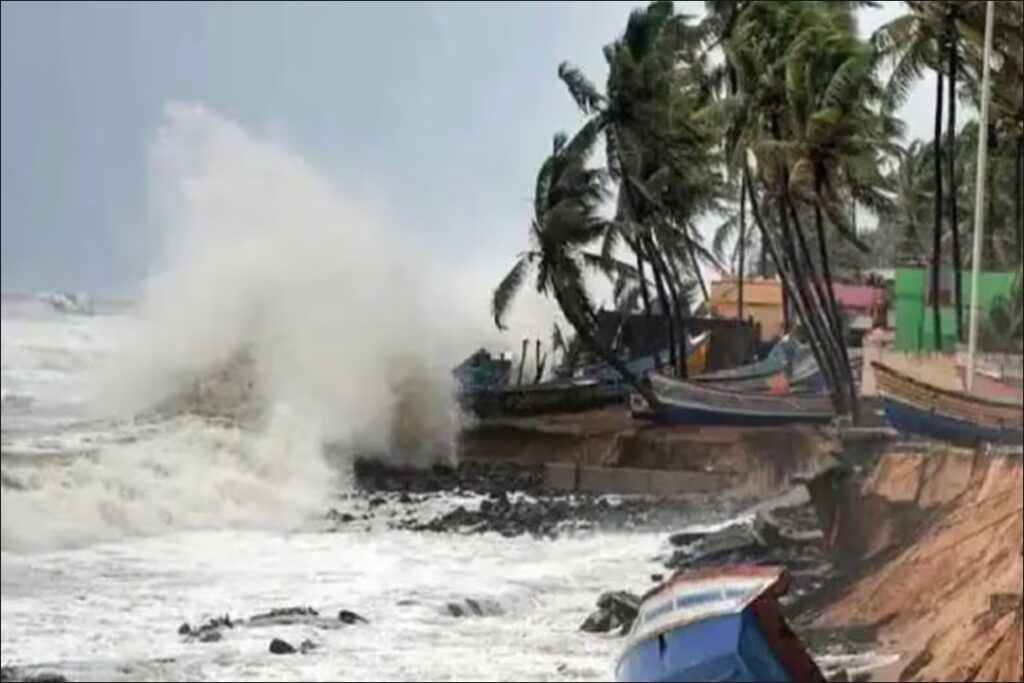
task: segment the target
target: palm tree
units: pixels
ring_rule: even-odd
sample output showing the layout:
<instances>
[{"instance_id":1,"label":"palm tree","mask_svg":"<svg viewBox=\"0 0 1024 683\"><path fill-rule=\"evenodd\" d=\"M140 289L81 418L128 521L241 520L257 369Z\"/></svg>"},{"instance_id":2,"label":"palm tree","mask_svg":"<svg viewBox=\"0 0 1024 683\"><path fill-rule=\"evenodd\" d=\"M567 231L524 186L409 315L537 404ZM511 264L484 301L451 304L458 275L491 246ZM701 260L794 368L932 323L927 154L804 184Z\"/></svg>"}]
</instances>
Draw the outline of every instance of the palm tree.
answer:
<instances>
[{"instance_id":1,"label":"palm tree","mask_svg":"<svg viewBox=\"0 0 1024 683\"><path fill-rule=\"evenodd\" d=\"M993 45L995 56L992 72L991 104L992 124L990 136L995 154L994 165L999 165L1002 160L1008 168L1000 168L992 174L997 185L1004 179L1013 178L1013 186L1008 195L1012 197L1013 243L1017 266L1022 263L1024 248L1024 90L1020 87L1024 78L1024 4L1015 2L995 4L995 28ZM980 105L980 78L982 67L982 14L978 12L969 16L971 24L970 39L964 42L966 74L965 83L968 97L977 109Z\"/></svg>"},{"instance_id":2,"label":"palm tree","mask_svg":"<svg viewBox=\"0 0 1024 683\"><path fill-rule=\"evenodd\" d=\"M863 159L843 170L830 170L835 161L826 154L806 168L793 165L801 159L801 140L808 144L820 138L819 153L836 140L853 148L853 133L859 133L866 115L846 103L853 98L845 93L865 94L862 81L873 65L860 54L850 56L839 49L857 41L849 3L799 2L754 2L739 19L728 54L735 64L745 122L737 136L744 157L749 149L757 158L756 172L747 169L748 178L762 186L766 201L759 201L753 191L748 193L762 239L773 258L833 392L838 411L856 407L850 401L852 379L845 358L844 343L831 293L831 273L827 271L827 248L816 266L795 202L800 190L806 190L803 200L827 213L840 232L850 232L848 221L835 208L841 194L866 193L864 180L866 164ZM849 131L841 120L847 114L858 123ZM773 215L762 214L761 205L772 206ZM819 248L827 243L823 229L818 240ZM807 176L813 180L809 188L798 181ZM834 105L833 100L843 102L846 110ZM853 68L864 61L864 68Z\"/></svg>"},{"instance_id":3,"label":"palm tree","mask_svg":"<svg viewBox=\"0 0 1024 683\"><path fill-rule=\"evenodd\" d=\"M554 136L552 151L539 170L534 193L534 215L530 229L531 248L522 254L494 291L492 299L492 311L496 327L504 329L503 321L515 296L532 271L535 275L535 288L541 294L553 297L581 343L615 369L655 407L658 401L612 350L599 341L596 334L597 319L583 275L588 264L601 263L600 257L583 252L583 247L595 243L607 229L607 220L600 215L600 209L607 196L605 172L586 166L598 137L596 126L588 122L571 141L561 132Z\"/></svg>"},{"instance_id":4,"label":"palm tree","mask_svg":"<svg viewBox=\"0 0 1024 683\"><path fill-rule=\"evenodd\" d=\"M946 0L934 2L918 2L907 0L909 11L881 28L874 36L875 43L894 65L889 81L890 107L894 109L905 101L913 85L922 78L926 70L934 70L936 79L935 123L933 136L934 190L933 200L935 204L931 267L931 290L933 310L933 332L937 349L941 339L940 293L941 246L943 211L942 124L945 78L943 54L948 40L948 31L944 8Z\"/></svg>"},{"instance_id":5,"label":"palm tree","mask_svg":"<svg viewBox=\"0 0 1024 683\"><path fill-rule=\"evenodd\" d=\"M976 0L941 0L915 1L907 0L909 13L894 20L876 33L876 40L896 64L891 80L894 103L903 102L912 84L926 69L935 71L937 90L934 139L936 149L935 162L937 169L944 163L940 150L942 133L943 79L948 79L945 170L950 189L945 195L947 220L952 236L952 256L954 305L958 339L963 342L965 333L962 294L962 253L957 189L961 184L957 171L957 100L961 94L957 84L975 77L970 72L970 54L980 55L986 2ZM941 209L943 205L943 172L937 170L934 179L936 190L934 200L936 204L932 290L937 341L940 333L938 314L939 267L941 263ZM1000 20L997 25L1000 42L1013 35L1013 22ZM1014 14L1020 14L1019 3L996 3L997 10L1004 6L1019 6L1008 11ZM1009 93L1020 91L1019 80L1016 85L1007 84ZM980 57L978 57L976 74L980 74ZM997 11L1000 17L1008 10ZM1018 40L1016 54L1021 53Z\"/></svg>"},{"instance_id":6,"label":"palm tree","mask_svg":"<svg viewBox=\"0 0 1024 683\"><path fill-rule=\"evenodd\" d=\"M666 316L671 361L681 376L686 376L684 315L689 309L682 297L681 276L687 273L695 275L706 295L707 289L700 275L700 260L713 258L701 243L693 222L718 200L717 175L711 162L713 138L698 113L709 97L696 79L688 78L683 64L695 60L700 32L674 11L673 3L660 0L632 13L622 36L603 50L610 69L604 95L575 67L562 63L558 73L581 110L590 117L588 122L603 134L608 172L619 190L615 220L609 224L602 254L609 255L622 242L634 253L641 299L649 320L652 310L649 268L662 313Z\"/></svg>"},{"instance_id":7,"label":"palm tree","mask_svg":"<svg viewBox=\"0 0 1024 683\"><path fill-rule=\"evenodd\" d=\"M922 254L927 254L932 231L933 196L932 192L934 168L932 162L932 151L923 141L915 140L905 147L898 147L893 155L894 163L886 177L886 187L893 200L888 209L880 212L878 232L891 248L889 265L913 264L917 265Z\"/></svg>"}]
</instances>

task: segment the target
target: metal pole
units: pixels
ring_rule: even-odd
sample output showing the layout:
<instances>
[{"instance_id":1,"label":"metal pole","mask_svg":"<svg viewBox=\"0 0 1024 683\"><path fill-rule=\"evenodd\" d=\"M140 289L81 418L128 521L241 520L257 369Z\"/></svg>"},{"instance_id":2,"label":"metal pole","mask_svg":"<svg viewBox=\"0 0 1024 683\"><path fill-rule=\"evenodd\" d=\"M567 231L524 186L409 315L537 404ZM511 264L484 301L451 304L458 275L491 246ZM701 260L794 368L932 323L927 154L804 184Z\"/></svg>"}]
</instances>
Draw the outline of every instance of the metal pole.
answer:
<instances>
[{"instance_id":1,"label":"metal pole","mask_svg":"<svg viewBox=\"0 0 1024 683\"><path fill-rule=\"evenodd\" d=\"M994 11L994 3L989 0L986 3L986 15L981 104L975 207L973 253L970 308L970 325L968 351L966 384L968 394L973 392L975 372L975 358L977 350L979 318L979 287L986 203L985 198L988 134L991 56L993 37Z\"/></svg>"}]
</instances>

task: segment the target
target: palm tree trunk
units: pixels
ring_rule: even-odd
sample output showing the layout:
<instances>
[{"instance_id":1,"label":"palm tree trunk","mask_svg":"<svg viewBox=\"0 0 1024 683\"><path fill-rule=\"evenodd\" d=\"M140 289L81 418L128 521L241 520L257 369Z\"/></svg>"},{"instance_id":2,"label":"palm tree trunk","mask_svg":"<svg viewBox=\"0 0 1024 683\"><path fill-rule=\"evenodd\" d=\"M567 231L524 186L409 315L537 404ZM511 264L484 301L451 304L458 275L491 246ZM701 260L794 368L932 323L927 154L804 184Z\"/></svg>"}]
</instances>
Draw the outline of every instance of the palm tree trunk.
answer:
<instances>
[{"instance_id":1,"label":"palm tree trunk","mask_svg":"<svg viewBox=\"0 0 1024 683\"><path fill-rule=\"evenodd\" d=\"M780 227L786 247L792 261L793 272L803 286L796 287L797 293L804 297L805 324L815 329L819 337L824 355L823 369L827 366L833 382L832 387L836 410L841 414L845 414L847 407L845 386L848 378L841 371L841 352L842 340L834 337L829 322L828 297L818 277L797 212L789 194L789 171L784 163L780 165L782 182L779 198ZM776 115L771 123L773 137L778 141L782 140L781 125ZM793 226L789 221L790 212L793 218Z\"/></svg>"},{"instance_id":2,"label":"palm tree trunk","mask_svg":"<svg viewBox=\"0 0 1024 683\"><path fill-rule=\"evenodd\" d=\"M748 181L745 171L742 175L741 182L739 241L738 287L737 319L741 321L745 319L744 312L744 290L745 266L746 254L745 250L746 234L746 186Z\"/></svg>"},{"instance_id":3,"label":"palm tree trunk","mask_svg":"<svg viewBox=\"0 0 1024 683\"><path fill-rule=\"evenodd\" d=\"M936 97L934 131L934 166L935 184L933 241L931 263L932 267L931 280L931 293L932 297L934 349L940 352L942 347L941 326L940 280L943 201L942 131L943 94L944 78L940 68L936 73Z\"/></svg>"},{"instance_id":4,"label":"palm tree trunk","mask_svg":"<svg viewBox=\"0 0 1024 683\"><path fill-rule=\"evenodd\" d=\"M576 333L578 339L595 354L610 366L619 372L622 378L631 385L648 403L652 410L657 411L660 407L660 403L648 384L642 381L634 374L620 357L600 342L574 306L569 306L564 293L557 283L553 288L554 296L563 314Z\"/></svg>"},{"instance_id":5,"label":"palm tree trunk","mask_svg":"<svg viewBox=\"0 0 1024 683\"><path fill-rule=\"evenodd\" d=\"M834 335L839 343L842 368L846 377L851 410L854 424L859 423L859 404L855 388L855 384L844 332L843 320L840 314L839 307L836 299L825 230L823 213L820 201L816 201L814 206L816 230L818 239L819 252L825 284L827 290ZM817 196L820 200L822 189L821 176L816 172L815 180Z\"/></svg>"},{"instance_id":6,"label":"palm tree trunk","mask_svg":"<svg viewBox=\"0 0 1024 683\"><path fill-rule=\"evenodd\" d=\"M768 275L769 250L767 245L763 241L761 245L759 261L759 276L763 279L767 279Z\"/></svg>"},{"instance_id":7,"label":"palm tree trunk","mask_svg":"<svg viewBox=\"0 0 1024 683\"><path fill-rule=\"evenodd\" d=\"M687 361L688 357L687 326L682 314L681 298L678 287L679 274L673 263L666 259L664 253L660 251L652 244L651 251L656 257L660 267L665 274L665 281L672 307L672 315L676 325L679 350L676 368L679 378L688 379L688 370Z\"/></svg>"},{"instance_id":8,"label":"palm tree trunk","mask_svg":"<svg viewBox=\"0 0 1024 683\"><path fill-rule=\"evenodd\" d=\"M853 389L852 374L849 370L849 363L845 359L845 345L837 307L833 307L834 294L831 290L831 280L819 276L818 270L814 264L797 209L786 191L784 199L792 218L793 230L799 250L798 254L802 259L802 269L805 277L811 284L806 294L809 313L819 326L824 349L838 383L836 389L843 398L843 406L853 409L853 404L846 406L846 400L851 397L855 400ZM784 182L788 188L788 171L784 175ZM820 236L819 243L824 244Z\"/></svg>"},{"instance_id":9,"label":"palm tree trunk","mask_svg":"<svg viewBox=\"0 0 1024 683\"><path fill-rule=\"evenodd\" d=\"M671 309L663 275L655 250L650 239L644 240L646 250L651 257L651 266L654 276L656 288L660 305L661 316L667 323L669 358L670 366L678 370L676 336L676 323L674 316L670 313ZM660 362L660 348L656 348L656 352Z\"/></svg>"},{"instance_id":10,"label":"palm tree trunk","mask_svg":"<svg viewBox=\"0 0 1024 683\"><path fill-rule=\"evenodd\" d=\"M962 270L958 210L958 184L956 176L956 131L957 111L956 90L958 63L958 46L954 27L951 20L948 30L947 41L949 76L947 135L947 160L949 187L948 197L949 217L952 234L952 263L954 279L954 302L957 338L962 344L965 340L964 311L962 297Z\"/></svg>"},{"instance_id":11,"label":"palm tree trunk","mask_svg":"<svg viewBox=\"0 0 1024 683\"><path fill-rule=\"evenodd\" d=\"M691 261L694 273L700 288L705 302L710 302L710 296L705 279L700 269L700 266L695 248L690 236L685 229L681 229L689 257Z\"/></svg>"},{"instance_id":12,"label":"palm tree trunk","mask_svg":"<svg viewBox=\"0 0 1024 683\"><path fill-rule=\"evenodd\" d=\"M629 243L635 254L637 271L640 288L641 296L645 314L650 322L651 314L651 302L646 275L643 256L639 246L634 243Z\"/></svg>"},{"instance_id":13,"label":"palm tree trunk","mask_svg":"<svg viewBox=\"0 0 1024 683\"><path fill-rule=\"evenodd\" d=\"M996 245L997 237L995 226L993 222L995 215L995 204L996 188L993 181L993 173L992 166L990 163L985 171L987 176L986 183L986 200L987 204L986 213L986 224L988 229L985 230L987 258L983 258L982 267L987 263L991 268L1000 268L1003 264L999 262L998 254Z\"/></svg>"},{"instance_id":14,"label":"palm tree trunk","mask_svg":"<svg viewBox=\"0 0 1024 683\"><path fill-rule=\"evenodd\" d=\"M808 335L808 342L823 373L831 393L833 402L837 409L841 402L836 391L837 384L829 364L826 361L826 355L822 341L816 326L810 323L810 318L798 293L798 288L795 282L795 277L786 267L786 260L775 243L763 220L752 181L747 187L753 219L760 232L762 241L762 247L770 256L777 269L785 293L789 293L787 297L797 303L798 312L808 323L806 327Z\"/></svg>"},{"instance_id":15,"label":"palm tree trunk","mask_svg":"<svg viewBox=\"0 0 1024 683\"><path fill-rule=\"evenodd\" d=\"M1017 149L1015 169L1015 249L1018 266L1024 263L1024 136L1019 136L1017 142Z\"/></svg>"}]
</instances>

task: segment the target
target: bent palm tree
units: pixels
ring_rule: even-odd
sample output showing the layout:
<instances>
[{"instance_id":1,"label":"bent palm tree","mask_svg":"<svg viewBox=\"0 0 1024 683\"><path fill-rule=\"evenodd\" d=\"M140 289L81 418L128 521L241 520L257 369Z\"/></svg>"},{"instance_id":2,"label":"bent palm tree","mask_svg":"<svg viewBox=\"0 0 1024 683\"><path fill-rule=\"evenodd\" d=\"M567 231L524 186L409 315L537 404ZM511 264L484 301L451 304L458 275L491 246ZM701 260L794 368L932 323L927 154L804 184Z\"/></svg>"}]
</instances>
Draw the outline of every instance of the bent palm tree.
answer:
<instances>
[{"instance_id":1,"label":"bent palm tree","mask_svg":"<svg viewBox=\"0 0 1024 683\"><path fill-rule=\"evenodd\" d=\"M493 292L492 308L495 324L503 330L503 320L515 296L532 271L535 275L535 288L541 294L552 297L584 346L615 369L655 407L659 404L649 390L615 353L596 338L597 318L585 283L584 272L592 256L583 252L583 248L597 240L607 229L607 222L598 211L606 198L605 177L601 170L588 168L586 163L597 139L597 127L588 123L570 142L564 134L554 136L552 152L538 171L534 199L534 215L530 229L531 249L523 253Z\"/></svg>"}]
</instances>

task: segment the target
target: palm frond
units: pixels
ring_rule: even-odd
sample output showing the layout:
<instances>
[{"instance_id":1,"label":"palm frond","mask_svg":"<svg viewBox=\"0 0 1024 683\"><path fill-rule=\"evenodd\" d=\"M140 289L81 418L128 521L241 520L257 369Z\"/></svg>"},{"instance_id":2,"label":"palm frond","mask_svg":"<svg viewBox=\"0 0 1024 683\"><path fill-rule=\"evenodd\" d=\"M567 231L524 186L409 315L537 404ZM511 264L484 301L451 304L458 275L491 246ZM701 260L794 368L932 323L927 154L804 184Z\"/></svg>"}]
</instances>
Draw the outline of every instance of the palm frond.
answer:
<instances>
[{"instance_id":1,"label":"palm frond","mask_svg":"<svg viewBox=\"0 0 1024 683\"><path fill-rule=\"evenodd\" d=\"M515 296L521 287L528 271L531 258L527 255L522 255L495 289L492 296L492 314L496 327L500 330L506 329L502 322Z\"/></svg>"},{"instance_id":2,"label":"palm frond","mask_svg":"<svg viewBox=\"0 0 1024 683\"><path fill-rule=\"evenodd\" d=\"M565 84L572 98L583 112L588 115L597 112L604 102L604 98L593 83L576 67L564 62L559 65L558 76Z\"/></svg>"}]
</instances>

